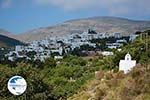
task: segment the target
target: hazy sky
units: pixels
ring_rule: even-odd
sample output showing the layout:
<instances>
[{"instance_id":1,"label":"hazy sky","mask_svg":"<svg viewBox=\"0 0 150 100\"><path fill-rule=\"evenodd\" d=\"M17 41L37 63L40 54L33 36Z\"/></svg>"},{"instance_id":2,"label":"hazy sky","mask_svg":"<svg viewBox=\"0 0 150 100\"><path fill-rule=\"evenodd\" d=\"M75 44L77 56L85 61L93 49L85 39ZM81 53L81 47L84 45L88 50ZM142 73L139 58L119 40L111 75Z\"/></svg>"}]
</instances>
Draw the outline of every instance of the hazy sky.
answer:
<instances>
[{"instance_id":1,"label":"hazy sky","mask_svg":"<svg viewBox=\"0 0 150 100\"><path fill-rule=\"evenodd\" d=\"M142 20L150 20L150 8L149 3L150 5L150 0L0 0L0 28L2 28L14 33L20 33L28 31L35 28L47 26L60 23L67 20L81 18L97 16L112 16L123 17L131 19Z\"/></svg>"}]
</instances>

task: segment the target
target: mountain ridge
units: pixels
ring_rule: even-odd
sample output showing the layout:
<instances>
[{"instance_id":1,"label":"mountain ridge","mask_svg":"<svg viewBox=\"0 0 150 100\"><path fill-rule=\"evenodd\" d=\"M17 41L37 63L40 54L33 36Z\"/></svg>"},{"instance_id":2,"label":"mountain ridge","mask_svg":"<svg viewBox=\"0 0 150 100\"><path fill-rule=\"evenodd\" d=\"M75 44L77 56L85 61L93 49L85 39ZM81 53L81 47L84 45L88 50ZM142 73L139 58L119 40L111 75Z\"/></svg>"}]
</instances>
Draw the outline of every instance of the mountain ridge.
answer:
<instances>
[{"instance_id":1,"label":"mountain ridge","mask_svg":"<svg viewBox=\"0 0 150 100\"><path fill-rule=\"evenodd\" d=\"M17 40L20 40L17 35L14 34L4 29L0 28L0 35L6 36Z\"/></svg>"},{"instance_id":2,"label":"mountain ridge","mask_svg":"<svg viewBox=\"0 0 150 100\"><path fill-rule=\"evenodd\" d=\"M24 45L24 43L16 39L9 37L5 35L0 34L0 47L8 47L6 48L15 47L17 45Z\"/></svg>"},{"instance_id":3,"label":"mountain ridge","mask_svg":"<svg viewBox=\"0 0 150 100\"><path fill-rule=\"evenodd\" d=\"M89 17L85 18L73 19L72 19L64 22L73 21L87 19L114 19L127 20L125 21L129 20L128 21L141 22L141 21L144 22L150 22L150 20L140 20L127 18L121 17L107 16L97 16L93 17Z\"/></svg>"},{"instance_id":4,"label":"mountain ridge","mask_svg":"<svg viewBox=\"0 0 150 100\"><path fill-rule=\"evenodd\" d=\"M18 38L21 40L28 42L30 42L34 40L39 40L47 38L45 37L54 36L60 36L69 34L74 33L83 33L81 32L86 31L90 28L91 29L93 29L98 32L105 33L113 33L117 32L124 34L122 35L126 35L134 33L137 31L141 31L150 29L150 21L136 20L129 19L117 17L104 16L98 17L100 16L95 16L97 17L92 17L76 19L72 19L58 24L45 27L42 27L28 31L24 33L18 35Z\"/></svg>"}]
</instances>

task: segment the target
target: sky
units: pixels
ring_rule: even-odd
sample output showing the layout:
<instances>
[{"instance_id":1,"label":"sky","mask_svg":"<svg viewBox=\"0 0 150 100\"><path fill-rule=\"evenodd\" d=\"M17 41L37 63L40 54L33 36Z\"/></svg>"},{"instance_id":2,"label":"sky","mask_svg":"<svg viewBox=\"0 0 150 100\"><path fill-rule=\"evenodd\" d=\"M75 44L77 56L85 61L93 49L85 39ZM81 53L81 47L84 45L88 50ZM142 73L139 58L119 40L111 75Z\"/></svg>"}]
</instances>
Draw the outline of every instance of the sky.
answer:
<instances>
[{"instance_id":1,"label":"sky","mask_svg":"<svg viewBox=\"0 0 150 100\"><path fill-rule=\"evenodd\" d=\"M100 16L113 16L120 17L137 20L150 20L150 8L149 3L150 5L150 0L0 0L0 28L7 30L15 34L19 34L36 28L49 26L61 23L68 20L74 19L91 17Z\"/></svg>"}]
</instances>

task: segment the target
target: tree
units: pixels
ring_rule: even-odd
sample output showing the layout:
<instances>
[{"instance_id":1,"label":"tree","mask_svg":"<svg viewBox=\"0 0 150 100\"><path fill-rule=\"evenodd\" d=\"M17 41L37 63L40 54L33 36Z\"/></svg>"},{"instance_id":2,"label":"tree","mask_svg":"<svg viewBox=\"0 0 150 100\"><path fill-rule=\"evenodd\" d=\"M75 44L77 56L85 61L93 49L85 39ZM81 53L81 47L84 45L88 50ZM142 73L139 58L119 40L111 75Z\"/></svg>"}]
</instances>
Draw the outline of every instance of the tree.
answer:
<instances>
[{"instance_id":1,"label":"tree","mask_svg":"<svg viewBox=\"0 0 150 100\"><path fill-rule=\"evenodd\" d=\"M36 52L34 51L30 51L26 53L27 56L33 60L35 55L36 55Z\"/></svg>"},{"instance_id":2,"label":"tree","mask_svg":"<svg viewBox=\"0 0 150 100\"><path fill-rule=\"evenodd\" d=\"M51 58L46 58L44 64L45 67L48 68L52 68L56 67L56 60L53 59L55 58L49 57Z\"/></svg>"}]
</instances>

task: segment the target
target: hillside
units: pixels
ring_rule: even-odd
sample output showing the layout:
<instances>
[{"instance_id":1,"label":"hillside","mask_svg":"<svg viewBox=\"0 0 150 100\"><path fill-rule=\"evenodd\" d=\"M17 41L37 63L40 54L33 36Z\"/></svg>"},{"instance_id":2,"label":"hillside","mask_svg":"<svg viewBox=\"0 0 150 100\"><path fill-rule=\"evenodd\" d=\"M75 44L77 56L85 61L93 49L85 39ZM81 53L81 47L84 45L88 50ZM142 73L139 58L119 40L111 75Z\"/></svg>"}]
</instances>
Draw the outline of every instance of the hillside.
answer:
<instances>
[{"instance_id":1,"label":"hillside","mask_svg":"<svg viewBox=\"0 0 150 100\"><path fill-rule=\"evenodd\" d=\"M124 34L124 35L133 33L137 31L141 31L143 30L150 29L150 21L141 21L131 20L123 18L113 17L92 17L90 18L85 18L73 20L70 20L63 23L52 26L39 28L40 29L35 29L22 34L19 37L24 40L27 41L37 40L42 39L46 37L51 35L52 36L59 36L72 33L79 32L87 31L87 29L91 28L97 31L98 32L109 32L107 33L120 32Z\"/></svg>"},{"instance_id":2,"label":"hillside","mask_svg":"<svg viewBox=\"0 0 150 100\"><path fill-rule=\"evenodd\" d=\"M137 61L137 65L127 74L122 73L124 72L115 71L113 67L113 70L101 70L101 69L96 73L94 78L90 80L83 86L82 87L79 92L68 99L69 100L150 100L150 79L149 81L150 73L150 48L146 45L150 45L150 34L145 39L145 34L143 34L142 38L140 37L133 42L134 43L129 44L122 48L122 51L118 52L118 50L109 62L111 67L115 65L117 69L118 67L119 61L121 58L122 60L124 56L128 51L131 54L133 59ZM107 63L103 63L105 67L108 62ZM145 31L149 33L150 33L150 31ZM111 62L112 60L113 62L112 64Z\"/></svg>"},{"instance_id":3,"label":"hillside","mask_svg":"<svg viewBox=\"0 0 150 100\"><path fill-rule=\"evenodd\" d=\"M3 29L0 29L0 35L6 35L7 36L11 34L11 33Z\"/></svg>"},{"instance_id":4,"label":"hillside","mask_svg":"<svg viewBox=\"0 0 150 100\"><path fill-rule=\"evenodd\" d=\"M18 39L17 36L18 35L15 35L12 33L8 31L1 28L0 29L0 35L3 35L11 38Z\"/></svg>"},{"instance_id":5,"label":"hillside","mask_svg":"<svg viewBox=\"0 0 150 100\"><path fill-rule=\"evenodd\" d=\"M130 73L126 74L126 75L121 72L114 73L112 72L100 72L99 79L95 79L88 81L86 85L83 87L83 91L81 91L76 94L72 97L67 100L150 100L150 84L150 78L149 80L150 74L150 69L147 69L143 66L137 65Z\"/></svg>"},{"instance_id":6,"label":"hillside","mask_svg":"<svg viewBox=\"0 0 150 100\"><path fill-rule=\"evenodd\" d=\"M94 56L90 58L81 57L69 55L67 55L61 60L59 60L59 64L54 58L49 58L45 59L45 62L40 62L39 60L35 61L16 62L4 61L0 63L0 74L1 72L0 79L0 100L5 100L6 98L9 100L68 100L66 99L75 100L149 100L150 96L149 97L150 91L150 78L149 80L150 74L150 48L146 49L147 45L146 46L145 41L150 44L150 38L143 36L143 38L140 37L132 43L130 43L122 48L122 51L115 50L113 56L107 56L107 57L100 55ZM9 79L13 75L18 75L24 77L28 83L28 87L25 93L17 97L13 95L8 91L7 87L7 83ZM137 61L138 65L128 74L124 74L118 71L118 64L120 60L124 58L125 54L129 52L131 54L133 59ZM96 70L98 73L95 75Z\"/></svg>"},{"instance_id":7,"label":"hillside","mask_svg":"<svg viewBox=\"0 0 150 100\"><path fill-rule=\"evenodd\" d=\"M17 45L21 45L25 43L20 42L20 41L6 36L2 35L0 35L0 47L11 47Z\"/></svg>"}]
</instances>

